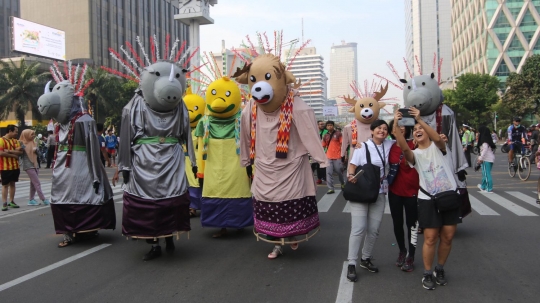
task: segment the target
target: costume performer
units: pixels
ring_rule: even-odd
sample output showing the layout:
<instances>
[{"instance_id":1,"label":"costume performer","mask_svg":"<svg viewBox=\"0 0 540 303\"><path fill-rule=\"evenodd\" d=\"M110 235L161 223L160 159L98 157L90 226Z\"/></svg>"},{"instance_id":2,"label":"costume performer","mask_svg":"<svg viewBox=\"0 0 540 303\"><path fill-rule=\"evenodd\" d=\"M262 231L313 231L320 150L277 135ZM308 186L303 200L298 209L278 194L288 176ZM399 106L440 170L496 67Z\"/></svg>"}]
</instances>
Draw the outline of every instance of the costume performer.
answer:
<instances>
[{"instance_id":1,"label":"costume performer","mask_svg":"<svg viewBox=\"0 0 540 303\"><path fill-rule=\"evenodd\" d=\"M298 249L298 241L293 237L306 234L319 227L319 218L317 206L315 186L310 166L308 154L324 168L328 165L326 156L321 144L313 109L300 98L297 91L289 85L295 82L295 77L280 61L279 57L271 54L262 54L236 72L234 76L239 83L248 84L251 90L252 97L242 112L241 139L241 165L248 167L254 163L255 171L252 187L255 224L255 233L281 239L282 245L285 238L290 238L292 250ZM273 259L282 254L282 246L277 244L267 258Z\"/></svg>"},{"instance_id":2,"label":"costume performer","mask_svg":"<svg viewBox=\"0 0 540 303\"><path fill-rule=\"evenodd\" d=\"M188 111L191 130L192 141L197 143L197 139L195 136L195 129L198 123L204 115L205 107L206 104L204 100L201 96L192 93L189 86L183 99ZM186 166L186 174L189 186L188 189L190 197L190 217L196 216L196 210L201 210L200 201L202 194L201 179L199 179L192 173L191 169L192 165L185 145L184 147ZM200 163L203 159L197 159L197 167L203 167Z\"/></svg>"},{"instance_id":3,"label":"costume performer","mask_svg":"<svg viewBox=\"0 0 540 303\"><path fill-rule=\"evenodd\" d=\"M198 157L204 161L204 166L200 167L198 176L204 180L201 202L201 223L203 227L217 227L222 229L213 235L214 239L222 236L226 233L226 228L234 228L239 229L253 225L253 208L251 200L250 183L250 169L245 169L240 166L239 136L240 128L241 98L240 90L235 82L227 77L222 77L209 84L206 91L207 115L198 124L195 134L198 138Z\"/></svg>"},{"instance_id":4,"label":"costume performer","mask_svg":"<svg viewBox=\"0 0 540 303\"><path fill-rule=\"evenodd\" d=\"M173 50L169 59L159 59L153 47L152 59L158 58L150 64L148 56L144 53L148 65L137 74L138 68L132 68L133 74L139 82L139 87L130 102L123 108L120 135L121 140L118 156L118 168L113 183L118 179L118 172L122 172L124 184L122 233L126 236L144 239L154 246L142 259L146 261L161 256L161 249L158 238L165 238L167 252L171 252L175 250L173 236L190 230L188 183L185 170L186 163L182 144L186 144L193 168L196 172L194 152L189 123L189 115L182 99L186 86L186 70L182 68L179 61L173 61Z\"/></svg>"},{"instance_id":5,"label":"costume performer","mask_svg":"<svg viewBox=\"0 0 540 303\"><path fill-rule=\"evenodd\" d=\"M348 111L355 114L355 119L344 127L343 132L343 136L341 152L341 157L347 166L358 143L364 142L371 138L371 132L370 127L371 123L377 120L381 110L386 105L384 102L380 102L373 98L369 92L366 92L366 96L358 100L348 97L344 98L347 103L354 106ZM388 87L388 82L386 87L381 90L382 95L386 94ZM349 153L346 152L349 148Z\"/></svg>"},{"instance_id":6,"label":"costume performer","mask_svg":"<svg viewBox=\"0 0 540 303\"><path fill-rule=\"evenodd\" d=\"M53 118L58 122L55 130L57 146L55 151L51 193L51 209L53 216L56 233L64 235L64 239L57 247L64 247L69 246L77 240L92 238L98 235L97 229L115 229L116 221L112 190L108 181L105 170L100 160L100 148L95 121L84 110L82 104L84 91L92 81L82 83L87 66L85 64L81 71L78 65L76 69L69 61L67 80L62 75L56 63L51 68L51 73L57 82L51 93L49 89L50 81L45 88L45 93L38 99L38 108L42 115Z\"/></svg>"}]
</instances>

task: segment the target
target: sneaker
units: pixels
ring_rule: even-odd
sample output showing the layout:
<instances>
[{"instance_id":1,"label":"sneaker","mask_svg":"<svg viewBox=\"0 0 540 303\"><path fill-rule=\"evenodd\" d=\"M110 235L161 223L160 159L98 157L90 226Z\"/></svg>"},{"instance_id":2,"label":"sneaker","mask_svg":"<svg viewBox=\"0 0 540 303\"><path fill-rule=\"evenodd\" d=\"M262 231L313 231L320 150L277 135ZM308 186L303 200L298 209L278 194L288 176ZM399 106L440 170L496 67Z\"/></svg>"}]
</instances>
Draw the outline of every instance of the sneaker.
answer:
<instances>
[{"instance_id":1,"label":"sneaker","mask_svg":"<svg viewBox=\"0 0 540 303\"><path fill-rule=\"evenodd\" d=\"M322 180L320 179L319 178L316 182L316 184L322 184Z\"/></svg>"},{"instance_id":2,"label":"sneaker","mask_svg":"<svg viewBox=\"0 0 540 303\"><path fill-rule=\"evenodd\" d=\"M396 264L397 267L402 267L405 262L407 252L406 251L402 252L400 250L399 256L398 254L398 258L395 264Z\"/></svg>"},{"instance_id":3,"label":"sneaker","mask_svg":"<svg viewBox=\"0 0 540 303\"><path fill-rule=\"evenodd\" d=\"M50 205L50 201L47 199L43 200L42 203L46 206Z\"/></svg>"},{"instance_id":4,"label":"sneaker","mask_svg":"<svg viewBox=\"0 0 540 303\"><path fill-rule=\"evenodd\" d=\"M19 205L15 204L15 202L13 201L9 203L8 206L12 208L19 208Z\"/></svg>"},{"instance_id":5,"label":"sneaker","mask_svg":"<svg viewBox=\"0 0 540 303\"><path fill-rule=\"evenodd\" d=\"M40 204L38 202L34 200L31 200L26 204L30 206L36 206Z\"/></svg>"},{"instance_id":6,"label":"sneaker","mask_svg":"<svg viewBox=\"0 0 540 303\"><path fill-rule=\"evenodd\" d=\"M440 269L436 267L433 273L433 275L435 278L435 282L439 285L443 286L447 285L447 281L445 278L445 274L444 269L440 268Z\"/></svg>"},{"instance_id":7,"label":"sneaker","mask_svg":"<svg viewBox=\"0 0 540 303\"><path fill-rule=\"evenodd\" d=\"M479 188L480 192L486 192L486 189L485 191L479 183L477 186Z\"/></svg>"},{"instance_id":8,"label":"sneaker","mask_svg":"<svg viewBox=\"0 0 540 303\"><path fill-rule=\"evenodd\" d=\"M278 257L283 254L282 253L281 247L276 245L273 249L271 253L268 256L269 259L274 259Z\"/></svg>"},{"instance_id":9,"label":"sneaker","mask_svg":"<svg viewBox=\"0 0 540 303\"><path fill-rule=\"evenodd\" d=\"M151 250L146 254L144 255L143 260L144 261L148 261L156 258L161 256L161 246L152 246Z\"/></svg>"},{"instance_id":10,"label":"sneaker","mask_svg":"<svg viewBox=\"0 0 540 303\"><path fill-rule=\"evenodd\" d=\"M422 281L423 287L428 290L434 290L435 288L435 284L433 280L433 276L430 274L424 274Z\"/></svg>"},{"instance_id":11,"label":"sneaker","mask_svg":"<svg viewBox=\"0 0 540 303\"><path fill-rule=\"evenodd\" d=\"M345 185L346 184L341 184L341 189L344 189Z\"/></svg>"},{"instance_id":12,"label":"sneaker","mask_svg":"<svg viewBox=\"0 0 540 303\"><path fill-rule=\"evenodd\" d=\"M489 194L493 194L495 192L491 191L485 191L485 193Z\"/></svg>"},{"instance_id":13,"label":"sneaker","mask_svg":"<svg viewBox=\"0 0 540 303\"><path fill-rule=\"evenodd\" d=\"M3 203L1 211L2 210L3 211L7 211L8 210L8 206L7 203Z\"/></svg>"},{"instance_id":14,"label":"sneaker","mask_svg":"<svg viewBox=\"0 0 540 303\"><path fill-rule=\"evenodd\" d=\"M360 267L364 268L373 273L377 273L379 271L377 267L373 265L370 258L369 258L365 260L361 259L360 263Z\"/></svg>"},{"instance_id":15,"label":"sneaker","mask_svg":"<svg viewBox=\"0 0 540 303\"><path fill-rule=\"evenodd\" d=\"M414 259L409 257L407 257L402 267L401 265L401 270L407 272L412 272L414 269Z\"/></svg>"},{"instance_id":16,"label":"sneaker","mask_svg":"<svg viewBox=\"0 0 540 303\"><path fill-rule=\"evenodd\" d=\"M333 190L328 190L327 194L333 194L336 192Z\"/></svg>"},{"instance_id":17,"label":"sneaker","mask_svg":"<svg viewBox=\"0 0 540 303\"><path fill-rule=\"evenodd\" d=\"M355 265L348 265L347 277L348 281L352 282L356 282L357 281L357 277Z\"/></svg>"}]
</instances>

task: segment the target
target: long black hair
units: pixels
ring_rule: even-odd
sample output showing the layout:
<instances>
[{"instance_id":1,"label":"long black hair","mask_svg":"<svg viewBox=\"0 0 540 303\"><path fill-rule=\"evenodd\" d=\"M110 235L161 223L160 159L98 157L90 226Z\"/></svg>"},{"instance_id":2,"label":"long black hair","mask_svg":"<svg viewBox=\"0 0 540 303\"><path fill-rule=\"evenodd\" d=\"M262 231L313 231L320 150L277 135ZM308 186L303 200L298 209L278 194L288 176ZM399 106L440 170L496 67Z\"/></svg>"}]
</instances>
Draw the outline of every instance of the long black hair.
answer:
<instances>
[{"instance_id":1,"label":"long black hair","mask_svg":"<svg viewBox=\"0 0 540 303\"><path fill-rule=\"evenodd\" d=\"M492 149L496 148L496 146L492 139L490 130L485 126L481 126L478 130L479 134L478 141L478 147L480 147L484 144L482 143L487 143Z\"/></svg>"}]
</instances>

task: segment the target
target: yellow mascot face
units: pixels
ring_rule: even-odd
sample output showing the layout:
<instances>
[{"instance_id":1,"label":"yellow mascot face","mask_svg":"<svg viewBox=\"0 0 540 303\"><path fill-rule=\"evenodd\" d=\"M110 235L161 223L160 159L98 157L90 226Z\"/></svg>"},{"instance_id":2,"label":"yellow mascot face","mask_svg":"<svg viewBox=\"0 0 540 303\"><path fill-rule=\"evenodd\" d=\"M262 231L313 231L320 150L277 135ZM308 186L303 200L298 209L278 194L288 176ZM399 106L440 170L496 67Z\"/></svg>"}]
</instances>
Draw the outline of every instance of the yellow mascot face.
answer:
<instances>
[{"instance_id":1,"label":"yellow mascot face","mask_svg":"<svg viewBox=\"0 0 540 303\"><path fill-rule=\"evenodd\" d=\"M189 115L190 124L191 128L195 128L197 125L199 120L203 117L205 108L205 103L204 99L200 96L196 94L186 94L183 98L185 104L187 108Z\"/></svg>"},{"instance_id":2,"label":"yellow mascot face","mask_svg":"<svg viewBox=\"0 0 540 303\"><path fill-rule=\"evenodd\" d=\"M209 85L206 91L206 96L208 115L220 118L228 118L236 114L240 110L241 104L241 93L236 83L227 77L223 77L216 80Z\"/></svg>"}]
</instances>

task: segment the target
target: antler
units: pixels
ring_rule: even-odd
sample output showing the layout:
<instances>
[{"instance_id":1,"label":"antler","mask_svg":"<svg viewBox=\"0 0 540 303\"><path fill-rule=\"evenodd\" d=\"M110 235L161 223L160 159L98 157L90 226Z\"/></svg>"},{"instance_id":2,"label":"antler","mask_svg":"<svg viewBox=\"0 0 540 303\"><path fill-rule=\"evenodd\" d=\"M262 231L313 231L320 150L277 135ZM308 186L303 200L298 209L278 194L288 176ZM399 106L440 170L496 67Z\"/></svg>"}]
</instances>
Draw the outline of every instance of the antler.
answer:
<instances>
[{"instance_id":1,"label":"antler","mask_svg":"<svg viewBox=\"0 0 540 303\"><path fill-rule=\"evenodd\" d=\"M296 90L300 88L302 86L301 79L297 79L299 80L297 81L293 84L293 88Z\"/></svg>"},{"instance_id":2,"label":"antler","mask_svg":"<svg viewBox=\"0 0 540 303\"><path fill-rule=\"evenodd\" d=\"M388 81L386 85L384 88L381 86L381 91L375 93L374 95L374 99L378 101L380 101L384 96L387 92L388 88Z\"/></svg>"},{"instance_id":3,"label":"antler","mask_svg":"<svg viewBox=\"0 0 540 303\"><path fill-rule=\"evenodd\" d=\"M347 97L343 96L343 99L349 104L354 106L355 104L356 106L356 100L354 98L350 98L350 95L347 95Z\"/></svg>"},{"instance_id":4,"label":"antler","mask_svg":"<svg viewBox=\"0 0 540 303\"><path fill-rule=\"evenodd\" d=\"M246 64L241 68L237 68L236 72L232 75L232 78L235 78L243 74L249 70L251 66L251 62L250 64Z\"/></svg>"}]
</instances>

